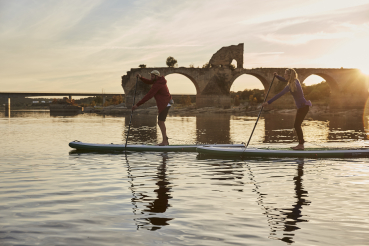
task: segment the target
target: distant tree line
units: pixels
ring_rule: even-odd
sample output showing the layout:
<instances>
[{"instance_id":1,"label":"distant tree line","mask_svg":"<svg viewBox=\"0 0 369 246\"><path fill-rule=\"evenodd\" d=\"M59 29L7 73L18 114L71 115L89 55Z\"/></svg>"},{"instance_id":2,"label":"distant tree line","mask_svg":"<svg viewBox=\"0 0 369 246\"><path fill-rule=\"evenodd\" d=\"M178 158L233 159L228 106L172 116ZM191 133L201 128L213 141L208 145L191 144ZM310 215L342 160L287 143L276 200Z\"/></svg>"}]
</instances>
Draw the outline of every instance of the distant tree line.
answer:
<instances>
[{"instance_id":1,"label":"distant tree line","mask_svg":"<svg viewBox=\"0 0 369 246\"><path fill-rule=\"evenodd\" d=\"M254 89L245 89L244 91L232 92L230 94L235 106L239 106L242 102L248 102L252 104L261 103L263 102L264 98L264 90Z\"/></svg>"},{"instance_id":2,"label":"distant tree line","mask_svg":"<svg viewBox=\"0 0 369 246\"><path fill-rule=\"evenodd\" d=\"M65 104L72 105L76 106L77 104L75 100L74 99L70 99L67 97L62 98L64 99L56 99L54 98L52 102L52 104Z\"/></svg>"},{"instance_id":3,"label":"distant tree line","mask_svg":"<svg viewBox=\"0 0 369 246\"><path fill-rule=\"evenodd\" d=\"M326 81L321 81L323 82L314 85L308 86L303 86L303 89L306 99L311 100L323 100L328 98L329 100L330 94L330 87Z\"/></svg>"},{"instance_id":4,"label":"distant tree line","mask_svg":"<svg viewBox=\"0 0 369 246\"><path fill-rule=\"evenodd\" d=\"M123 103L124 99L124 96L120 95L116 95L112 96L106 97L104 105L103 104L103 97L101 96L97 96L86 98L80 99L75 101L81 105L79 106L85 106L83 107L92 106L104 106L104 107L112 105L117 105Z\"/></svg>"}]
</instances>

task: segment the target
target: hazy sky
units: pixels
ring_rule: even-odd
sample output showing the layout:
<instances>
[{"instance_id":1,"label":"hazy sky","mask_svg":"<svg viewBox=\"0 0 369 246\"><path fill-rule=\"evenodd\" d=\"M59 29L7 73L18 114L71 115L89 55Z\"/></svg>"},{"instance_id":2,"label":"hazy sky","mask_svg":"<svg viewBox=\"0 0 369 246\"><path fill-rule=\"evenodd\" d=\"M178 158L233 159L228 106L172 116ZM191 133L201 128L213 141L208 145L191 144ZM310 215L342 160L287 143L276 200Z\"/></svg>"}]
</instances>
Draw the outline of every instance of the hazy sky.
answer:
<instances>
[{"instance_id":1,"label":"hazy sky","mask_svg":"<svg viewBox=\"0 0 369 246\"><path fill-rule=\"evenodd\" d=\"M207 62L215 52L223 46L236 45L244 42L244 68L265 67L306 67L359 68L369 74L369 0L354 0L350 1L338 0L227 0L138 0L134 1L114 0L37 0L0 0L0 91L64 91L87 92L122 92L121 77L129 70L145 63L148 67L163 67L168 56L176 57L179 66L201 66ZM172 93L195 92L195 87L187 80L177 80L182 75L168 75L168 85ZM245 87L262 86L257 80L249 79L244 75L237 80L234 87Z\"/></svg>"}]
</instances>

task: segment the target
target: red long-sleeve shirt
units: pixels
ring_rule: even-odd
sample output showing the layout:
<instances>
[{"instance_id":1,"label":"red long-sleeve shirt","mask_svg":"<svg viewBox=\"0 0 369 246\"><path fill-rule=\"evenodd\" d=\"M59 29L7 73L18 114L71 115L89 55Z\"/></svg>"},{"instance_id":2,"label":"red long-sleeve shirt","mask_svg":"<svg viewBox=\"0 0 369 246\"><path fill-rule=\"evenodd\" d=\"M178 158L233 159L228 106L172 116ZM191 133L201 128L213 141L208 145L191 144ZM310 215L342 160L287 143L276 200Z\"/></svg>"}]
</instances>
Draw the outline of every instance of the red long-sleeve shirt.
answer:
<instances>
[{"instance_id":1,"label":"red long-sleeve shirt","mask_svg":"<svg viewBox=\"0 0 369 246\"><path fill-rule=\"evenodd\" d=\"M140 78L144 83L148 84L152 84L152 86L150 90L137 104L137 106L140 106L153 97L155 98L159 113L165 109L172 98L167 86L167 82L163 75L162 77L158 77L158 79L154 81L152 80L146 79L142 77Z\"/></svg>"}]
</instances>

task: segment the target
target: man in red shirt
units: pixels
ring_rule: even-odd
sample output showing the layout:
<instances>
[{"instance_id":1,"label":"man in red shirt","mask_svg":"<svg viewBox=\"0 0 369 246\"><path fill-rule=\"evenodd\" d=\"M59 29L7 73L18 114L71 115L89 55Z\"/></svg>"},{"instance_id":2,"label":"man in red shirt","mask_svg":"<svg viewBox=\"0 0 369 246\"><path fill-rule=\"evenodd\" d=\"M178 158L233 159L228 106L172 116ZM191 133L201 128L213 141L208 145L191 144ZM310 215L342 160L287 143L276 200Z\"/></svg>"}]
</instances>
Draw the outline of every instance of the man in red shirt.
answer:
<instances>
[{"instance_id":1,"label":"man in red shirt","mask_svg":"<svg viewBox=\"0 0 369 246\"><path fill-rule=\"evenodd\" d=\"M163 139L162 143L157 145L162 146L169 145L168 136L167 138L165 122L169 110L172 104L174 103L170 94L167 86L167 82L163 75L161 77L159 71L154 70L150 73L151 75L151 80L143 78L140 74L137 74L137 77L141 79L144 83L153 85L150 90L139 102L132 107L132 110L134 110L141 105L153 97L155 98L159 113L158 118L158 124L160 128L162 135Z\"/></svg>"}]
</instances>

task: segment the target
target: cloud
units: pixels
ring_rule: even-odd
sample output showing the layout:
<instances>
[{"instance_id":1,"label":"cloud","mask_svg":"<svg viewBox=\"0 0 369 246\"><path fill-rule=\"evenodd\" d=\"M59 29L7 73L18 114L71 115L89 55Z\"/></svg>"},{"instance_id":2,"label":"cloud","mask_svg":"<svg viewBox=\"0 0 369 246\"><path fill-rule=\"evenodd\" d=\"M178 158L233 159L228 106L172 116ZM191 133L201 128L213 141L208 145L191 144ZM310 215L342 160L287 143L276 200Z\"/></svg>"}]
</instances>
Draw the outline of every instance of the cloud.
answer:
<instances>
[{"instance_id":1,"label":"cloud","mask_svg":"<svg viewBox=\"0 0 369 246\"><path fill-rule=\"evenodd\" d=\"M329 32L321 31L313 33L288 34L282 34L270 33L263 35L258 35L258 37L264 41L268 42L281 44L286 45L299 45L306 44L312 41L317 40L342 39L346 39L355 38L355 36L369 35L369 22L358 24L352 24L349 22L338 23L335 21L329 23L330 30L336 30L336 32Z\"/></svg>"},{"instance_id":2,"label":"cloud","mask_svg":"<svg viewBox=\"0 0 369 246\"><path fill-rule=\"evenodd\" d=\"M170 44L166 44L168 45L160 45L142 46L130 46L132 47L126 46L88 46L77 48L80 49L96 49L100 50L111 49L133 50L152 49L159 49L174 48L193 47L200 47L204 45L194 45L180 44L176 45Z\"/></svg>"},{"instance_id":3,"label":"cloud","mask_svg":"<svg viewBox=\"0 0 369 246\"><path fill-rule=\"evenodd\" d=\"M265 52L261 53L245 53L246 56L258 56L273 55L280 55L286 53L284 52Z\"/></svg>"},{"instance_id":4,"label":"cloud","mask_svg":"<svg viewBox=\"0 0 369 246\"><path fill-rule=\"evenodd\" d=\"M298 45L305 44L311 41L316 40L333 39L337 39L350 38L352 33L348 32L334 33L318 32L318 33L305 34L287 35L275 34L259 35L259 39L260 38L265 41L269 42L282 44L289 45Z\"/></svg>"},{"instance_id":5,"label":"cloud","mask_svg":"<svg viewBox=\"0 0 369 246\"><path fill-rule=\"evenodd\" d=\"M313 0L309 1L300 1L286 2L282 1L278 3L281 8L276 8L274 12L267 8L266 11L263 11L258 15L239 22L245 25L255 25L259 24L276 22L296 18L312 18L320 16L327 16L339 12L342 14L345 12L350 12L354 9L352 8L369 4L367 0L346 1L324 0Z\"/></svg>"},{"instance_id":6,"label":"cloud","mask_svg":"<svg viewBox=\"0 0 369 246\"><path fill-rule=\"evenodd\" d=\"M369 22L364 23L360 24L353 24L349 22L343 22L345 23L340 23L336 24L336 27L340 28L341 27L343 28L348 29L353 33L359 34L364 33L368 33L369 31Z\"/></svg>"}]
</instances>

